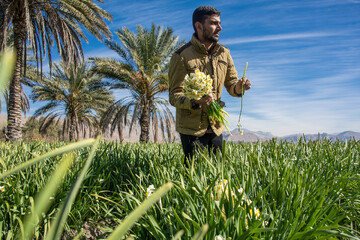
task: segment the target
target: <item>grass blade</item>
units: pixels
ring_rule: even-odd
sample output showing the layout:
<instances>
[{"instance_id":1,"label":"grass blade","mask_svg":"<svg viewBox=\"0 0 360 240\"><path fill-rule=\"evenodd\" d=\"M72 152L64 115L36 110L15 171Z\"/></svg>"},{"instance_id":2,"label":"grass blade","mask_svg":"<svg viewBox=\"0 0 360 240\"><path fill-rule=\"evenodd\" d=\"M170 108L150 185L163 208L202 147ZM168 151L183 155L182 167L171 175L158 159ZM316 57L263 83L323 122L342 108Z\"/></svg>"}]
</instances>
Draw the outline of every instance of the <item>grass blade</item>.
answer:
<instances>
[{"instance_id":1,"label":"grass blade","mask_svg":"<svg viewBox=\"0 0 360 240\"><path fill-rule=\"evenodd\" d=\"M16 53L14 51L10 50L5 50L0 58L0 93L4 90L8 88L9 83L13 73L13 70L15 66L16 57ZM1 98L1 94L0 96Z\"/></svg>"},{"instance_id":2,"label":"grass blade","mask_svg":"<svg viewBox=\"0 0 360 240\"><path fill-rule=\"evenodd\" d=\"M51 240L56 239L60 239L63 229L65 223L69 213L72 205L77 195L81 185L89 169L93 159L95 155L96 150L100 141L99 137L94 144L86 162L80 174L69 193L67 198L64 202L57 215L46 238Z\"/></svg>"},{"instance_id":3,"label":"grass blade","mask_svg":"<svg viewBox=\"0 0 360 240\"><path fill-rule=\"evenodd\" d=\"M39 162L48 158L72 151L78 149L92 145L95 141L95 139L89 139L79 142L70 144L51 151L43 155L37 157L17 166L14 168L6 172L2 175L0 175L0 180L20 171L21 170L29 167Z\"/></svg>"},{"instance_id":4,"label":"grass blade","mask_svg":"<svg viewBox=\"0 0 360 240\"><path fill-rule=\"evenodd\" d=\"M185 230L180 230L180 231L176 233L176 235L171 239L174 240L181 240L182 235L183 237L184 231Z\"/></svg>"},{"instance_id":5,"label":"grass blade","mask_svg":"<svg viewBox=\"0 0 360 240\"><path fill-rule=\"evenodd\" d=\"M165 194L172 188L173 184L169 182L165 184L161 187L152 195L147 199L138 207L128 215L125 219L112 233L109 237L108 240L114 240L121 239L125 234L145 212L154 204Z\"/></svg>"},{"instance_id":6,"label":"grass blade","mask_svg":"<svg viewBox=\"0 0 360 240\"><path fill-rule=\"evenodd\" d=\"M47 211L50 206L52 202L50 199L55 193L58 189L74 159L74 155L66 155L63 159L58 165L49 179L47 183L41 192L35 198L36 202L34 205L34 209L31 214L27 216L24 222L24 235L24 239L32 239L33 232L36 226L42 222L42 213Z\"/></svg>"},{"instance_id":7,"label":"grass blade","mask_svg":"<svg viewBox=\"0 0 360 240\"><path fill-rule=\"evenodd\" d=\"M206 233L209 229L209 228L208 224L204 224L206 225L203 225L199 231L192 237L192 240L199 240L203 239Z\"/></svg>"}]
</instances>

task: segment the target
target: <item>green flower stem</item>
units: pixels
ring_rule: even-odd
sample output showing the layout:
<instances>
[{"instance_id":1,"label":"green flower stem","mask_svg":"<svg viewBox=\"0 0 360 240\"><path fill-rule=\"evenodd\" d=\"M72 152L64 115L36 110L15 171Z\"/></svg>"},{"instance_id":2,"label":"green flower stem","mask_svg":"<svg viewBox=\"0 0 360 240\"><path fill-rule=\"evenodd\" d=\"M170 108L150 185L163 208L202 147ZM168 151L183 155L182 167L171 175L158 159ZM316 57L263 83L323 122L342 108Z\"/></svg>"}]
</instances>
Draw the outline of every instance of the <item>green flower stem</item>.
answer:
<instances>
[{"instance_id":1,"label":"green flower stem","mask_svg":"<svg viewBox=\"0 0 360 240\"><path fill-rule=\"evenodd\" d=\"M241 131L241 124L240 122L242 113L243 105L243 100L244 90L243 85L242 83L241 99L241 106L239 115L238 124L237 123L239 134ZM248 62L246 62L246 64L242 79L246 78L245 77L246 72L247 70Z\"/></svg>"},{"instance_id":2,"label":"green flower stem","mask_svg":"<svg viewBox=\"0 0 360 240\"><path fill-rule=\"evenodd\" d=\"M229 117L228 113L221 107L217 101L215 101L207 107L209 119L218 121L225 126L230 135L231 135L231 133L227 125L230 125L228 121L225 119L225 115Z\"/></svg>"}]
</instances>

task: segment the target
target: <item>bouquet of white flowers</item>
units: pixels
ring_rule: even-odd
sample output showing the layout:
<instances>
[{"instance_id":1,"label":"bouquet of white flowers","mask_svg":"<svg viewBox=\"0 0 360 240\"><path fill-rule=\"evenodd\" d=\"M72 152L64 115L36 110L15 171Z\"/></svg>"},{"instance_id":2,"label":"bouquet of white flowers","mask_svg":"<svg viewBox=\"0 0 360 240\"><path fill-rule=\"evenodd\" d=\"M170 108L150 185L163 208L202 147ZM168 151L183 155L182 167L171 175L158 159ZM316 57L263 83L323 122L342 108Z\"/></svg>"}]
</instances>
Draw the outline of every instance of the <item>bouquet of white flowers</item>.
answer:
<instances>
[{"instance_id":1,"label":"bouquet of white flowers","mask_svg":"<svg viewBox=\"0 0 360 240\"><path fill-rule=\"evenodd\" d=\"M191 73L186 75L184 81L184 94L187 98L198 100L208 94L212 93L212 87L213 81L210 75L206 75L202 72L197 69L195 73ZM227 124L229 125L229 122L226 120L224 115L229 116L227 112L223 110L223 109L216 100L207 107L209 119L212 120L216 120L223 124L226 128L230 134L231 134Z\"/></svg>"}]
</instances>

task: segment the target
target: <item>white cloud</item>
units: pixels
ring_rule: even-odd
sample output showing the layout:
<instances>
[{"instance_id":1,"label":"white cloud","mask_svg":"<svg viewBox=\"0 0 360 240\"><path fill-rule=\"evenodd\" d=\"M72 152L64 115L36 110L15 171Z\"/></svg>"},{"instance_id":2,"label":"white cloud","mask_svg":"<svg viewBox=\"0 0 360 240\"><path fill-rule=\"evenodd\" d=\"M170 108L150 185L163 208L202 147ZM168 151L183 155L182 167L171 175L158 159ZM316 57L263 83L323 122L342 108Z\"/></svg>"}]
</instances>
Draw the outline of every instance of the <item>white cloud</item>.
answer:
<instances>
[{"instance_id":1,"label":"white cloud","mask_svg":"<svg viewBox=\"0 0 360 240\"><path fill-rule=\"evenodd\" d=\"M310 38L327 37L332 36L343 35L343 33L323 32L310 32L308 33L292 33L284 34L270 35L254 37L245 37L226 39L222 40L222 43L226 45L231 45L245 43L261 42L270 41L277 41L288 40L301 39Z\"/></svg>"},{"instance_id":2,"label":"white cloud","mask_svg":"<svg viewBox=\"0 0 360 240\"><path fill-rule=\"evenodd\" d=\"M262 88L258 88L256 83L253 84L254 87L245 94L244 99L243 113L241 122L243 127L252 130L257 130L268 131L278 136L282 136L294 133L307 133L326 132L331 133L349 130L360 131L360 121L357 116L360 116L360 106L353 103L360 102L359 89L352 81L360 76L360 70L339 71L339 74L322 78L315 78L311 81L310 85L306 86L307 83L297 82L290 86L277 86L278 80L275 75L262 77L260 74L254 74L255 79L260 79L267 78L267 81L261 81ZM223 98L227 104L226 110L231 116L230 121L232 129L236 127L240 108L240 99L234 99L224 92ZM309 88L309 91L299 94L295 90Z\"/></svg>"},{"instance_id":3,"label":"white cloud","mask_svg":"<svg viewBox=\"0 0 360 240\"><path fill-rule=\"evenodd\" d=\"M87 59L91 57L95 57L110 58L119 58L119 55L113 50L112 50L105 45L103 47L93 50L85 52L85 59ZM120 40L117 41L120 42Z\"/></svg>"}]
</instances>

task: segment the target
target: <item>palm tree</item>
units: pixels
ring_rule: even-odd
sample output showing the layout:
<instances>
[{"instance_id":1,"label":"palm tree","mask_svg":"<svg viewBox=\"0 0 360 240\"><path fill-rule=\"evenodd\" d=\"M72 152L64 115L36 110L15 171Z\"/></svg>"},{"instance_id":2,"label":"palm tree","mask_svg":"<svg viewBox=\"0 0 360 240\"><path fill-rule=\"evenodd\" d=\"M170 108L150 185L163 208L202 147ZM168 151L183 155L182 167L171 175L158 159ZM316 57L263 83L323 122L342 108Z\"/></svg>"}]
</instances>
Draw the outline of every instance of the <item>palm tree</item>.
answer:
<instances>
[{"instance_id":1,"label":"palm tree","mask_svg":"<svg viewBox=\"0 0 360 240\"><path fill-rule=\"evenodd\" d=\"M7 108L8 110L9 103L8 105L9 99L9 90L7 84L3 86L3 83L0 83L0 111L1 113L2 103L2 98L4 98ZM29 100L25 92L21 86L21 110L26 116L26 113L30 108ZM13 46L13 32L11 27L7 32L7 36L6 43L7 41L6 48L10 50ZM3 61L5 62L0 62L0 67L2 63L8 66L9 63L4 60ZM4 132L3 130L4 134L6 140L9 140L5 129ZM22 81L20 81L24 84L28 84L27 83L26 79L22 79ZM3 32L0 31L0 42L3 38L2 39ZM8 80L7 78L7 82L10 78L10 76ZM6 129L6 126L3 128ZM29 70L33 70L32 68ZM2 44L1 41L0 44ZM0 56L2 55L1 53Z\"/></svg>"},{"instance_id":2,"label":"palm tree","mask_svg":"<svg viewBox=\"0 0 360 240\"><path fill-rule=\"evenodd\" d=\"M125 141L124 140L123 132L124 126L127 122L128 123L124 110L125 106L121 106L115 103L116 104L112 104L102 116L100 124L103 133L106 133L110 125L110 136L112 136L116 129L118 130L119 140L121 142Z\"/></svg>"},{"instance_id":3,"label":"palm tree","mask_svg":"<svg viewBox=\"0 0 360 240\"><path fill-rule=\"evenodd\" d=\"M70 1L62 0L2 0L0 3L0 23L1 39L0 51L7 45L7 34L9 27L13 28L14 47L17 53L17 57L14 74L10 85L10 89L8 111L8 136L11 141L22 140L21 129L21 83L26 67L26 50L27 45L31 48L38 63L42 66L43 59L47 56L51 67L51 48L55 44L62 59L68 62L72 60L76 62L83 59L83 52L81 43L81 39L87 40L82 29L86 29L92 34L101 40L103 35L109 38L111 34L103 18L110 20L111 16L93 2L93 0L74 0Z\"/></svg>"},{"instance_id":4,"label":"palm tree","mask_svg":"<svg viewBox=\"0 0 360 240\"><path fill-rule=\"evenodd\" d=\"M153 125L154 141L155 143L158 142L159 137L158 136L158 132L159 124L161 129L162 135L163 140L167 137L170 141L175 135L173 123L174 125L175 121L174 117L169 109L167 108L168 102L167 100L156 98L155 100L156 104L153 104L151 113L151 117ZM165 111L161 111L156 107L160 105L161 105L165 107ZM164 101L163 104L159 102Z\"/></svg>"},{"instance_id":5,"label":"palm tree","mask_svg":"<svg viewBox=\"0 0 360 240\"><path fill-rule=\"evenodd\" d=\"M173 31L169 28L163 29L162 27L152 24L151 30L146 30L141 26L137 26L137 34L132 33L130 30L124 27L116 32L123 46L113 41L105 41L106 45L119 54L120 60L105 58L94 58L94 70L110 80L111 89L128 89L130 92L130 96L123 97L114 104L105 114L105 119L117 119L121 121L131 115L130 126L130 132L134 126L139 122L141 130L140 137L140 142L149 142L150 123L152 118L155 127L159 122L164 125L163 130L171 131L171 125L169 125L174 119L168 105L168 101L158 96L161 93L168 91L168 81L166 71L167 71L169 59L174 50L179 46L178 37L173 36ZM111 121L103 121L104 124L109 124ZM112 125L117 124L113 120ZM157 126L155 129L157 135Z\"/></svg>"},{"instance_id":6,"label":"palm tree","mask_svg":"<svg viewBox=\"0 0 360 240\"><path fill-rule=\"evenodd\" d=\"M35 111L34 116L37 117L41 115L47 114L44 119L41 125L41 131L52 123L56 123L63 122L63 134L68 134L70 142L80 138L81 133L85 136L89 133L98 133L100 128L98 118L114 101L110 92L104 85L101 77L91 70L89 65L84 63L75 68L70 64L62 63L53 65L54 71L50 78L42 77L42 79L36 79L33 88L31 97L35 101L44 101L48 103Z\"/></svg>"}]
</instances>

